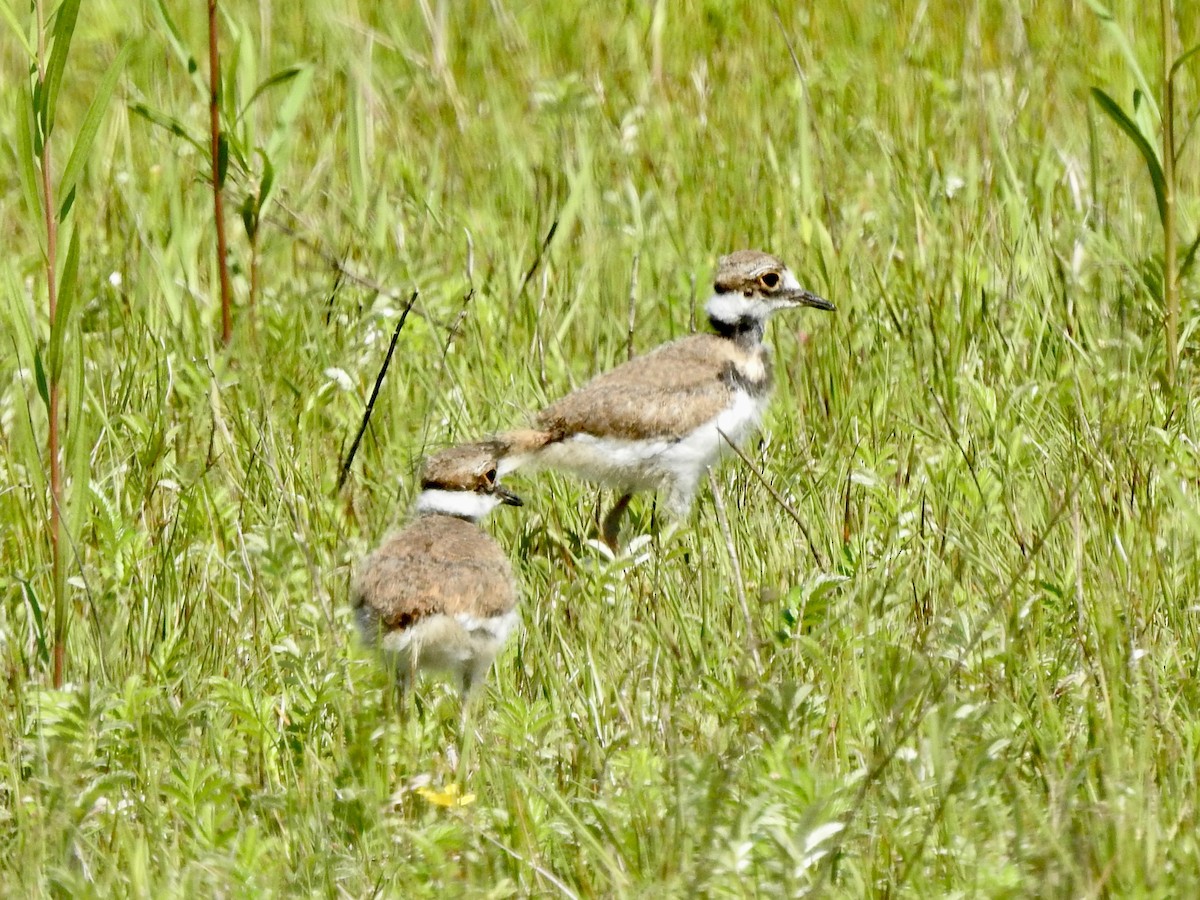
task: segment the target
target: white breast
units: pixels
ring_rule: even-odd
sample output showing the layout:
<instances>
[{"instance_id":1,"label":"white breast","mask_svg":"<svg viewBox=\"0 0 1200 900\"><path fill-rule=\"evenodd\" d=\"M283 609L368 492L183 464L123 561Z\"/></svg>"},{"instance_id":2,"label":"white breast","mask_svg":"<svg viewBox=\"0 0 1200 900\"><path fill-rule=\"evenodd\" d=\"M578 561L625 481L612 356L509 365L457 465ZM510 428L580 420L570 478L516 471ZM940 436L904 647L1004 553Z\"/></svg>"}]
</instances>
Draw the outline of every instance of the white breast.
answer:
<instances>
[{"instance_id":1,"label":"white breast","mask_svg":"<svg viewBox=\"0 0 1200 900\"><path fill-rule=\"evenodd\" d=\"M548 446L540 453L538 462L549 467L570 471L587 480L628 492L643 490L664 490L664 502L675 512L681 514L687 512L700 479L708 468L728 449L722 433L737 445L758 428L769 398L765 395L753 396L744 391L737 391L731 404L714 419L697 428L679 440L631 440L599 437L581 434Z\"/></svg>"}]
</instances>

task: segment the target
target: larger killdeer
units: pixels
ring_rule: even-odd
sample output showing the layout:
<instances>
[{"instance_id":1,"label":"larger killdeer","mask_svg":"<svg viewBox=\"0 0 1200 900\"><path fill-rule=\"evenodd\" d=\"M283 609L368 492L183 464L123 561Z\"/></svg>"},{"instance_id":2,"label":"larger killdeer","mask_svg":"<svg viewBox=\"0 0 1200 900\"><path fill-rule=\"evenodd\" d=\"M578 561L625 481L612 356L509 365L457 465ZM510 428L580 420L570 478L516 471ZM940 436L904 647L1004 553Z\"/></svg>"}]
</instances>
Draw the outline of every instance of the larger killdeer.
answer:
<instances>
[{"instance_id":1,"label":"larger killdeer","mask_svg":"<svg viewBox=\"0 0 1200 900\"><path fill-rule=\"evenodd\" d=\"M721 456L725 438L738 443L757 429L769 399L773 381L769 347L763 341L766 321L776 310L804 306L833 311L834 305L803 288L780 259L760 251L742 250L720 258L706 312L714 334L693 335L671 342L601 375L541 411L535 416L536 429L513 431L499 437L509 450L499 466L502 473L528 463L564 470L623 492L602 525L602 536L611 548L616 546L621 516L636 490L661 490L666 506L678 515L688 511L702 474Z\"/></svg>"},{"instance_id":2,"label":"larger killdeer","mask_svg":"<svg viewBox=\"0 0 1200 900\"><path fill-rule=\"evenodd\" d=\"M465 695L484 679L493 659L517 623L515 581L510 563L498 544L477 526L477 521L501 504L523 505L520 499L497 483L497 456L501 447L492 441L451 448L428 459L423 475L422 488L415 505L416 520L389 538L359 565L350 595L364 643L380 648L396 672L402 687L410 685L419 669L444 670L457 678Z\"/></svg>"}]
</instances>

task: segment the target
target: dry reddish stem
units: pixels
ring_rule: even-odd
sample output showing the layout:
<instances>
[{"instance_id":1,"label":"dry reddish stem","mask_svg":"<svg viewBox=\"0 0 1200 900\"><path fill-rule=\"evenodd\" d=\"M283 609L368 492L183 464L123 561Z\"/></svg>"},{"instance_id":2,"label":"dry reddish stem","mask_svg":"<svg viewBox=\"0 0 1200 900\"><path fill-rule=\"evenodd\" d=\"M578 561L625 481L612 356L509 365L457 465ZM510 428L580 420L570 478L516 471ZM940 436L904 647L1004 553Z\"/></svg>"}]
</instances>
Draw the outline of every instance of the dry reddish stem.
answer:
<instances>
[{"instance_id":1,"label":"dry reddish stem","mask_svg":"<svg viewBox=\"0 0 1200 900\"><path fill-rule=\"evenodd\" d=\"M1178 340L1178 328L1180 305L1177 260L1177 232L1176 228L1174 90L1171 68L1174 62L1174 26L1173 5L1171 0L1160 0L1162 51L1163 101L1162 120L1162 171L1165 188L1163 224L1164 237L1163 291L1167 354L1167 375L1170 386L1174 390L1179 359Z\"/></svg>"},{"instance_id":2,"label":"dry reddish stem","mask_svg":"<svg viewBox=\"0 0 1200 900\"><path fill-rule=\"evenodd\" d=\"M220 280L222 319L222 342L228 344L231 338L231 313L232 291L227 262L227 245L223 209L223 198L219 168L220 131L219 110L219 89L220 81L217 15L217 0L208 0L209 33L210 91L210 127L213 195L218 264Z\"/></svg>"}]
</instances>

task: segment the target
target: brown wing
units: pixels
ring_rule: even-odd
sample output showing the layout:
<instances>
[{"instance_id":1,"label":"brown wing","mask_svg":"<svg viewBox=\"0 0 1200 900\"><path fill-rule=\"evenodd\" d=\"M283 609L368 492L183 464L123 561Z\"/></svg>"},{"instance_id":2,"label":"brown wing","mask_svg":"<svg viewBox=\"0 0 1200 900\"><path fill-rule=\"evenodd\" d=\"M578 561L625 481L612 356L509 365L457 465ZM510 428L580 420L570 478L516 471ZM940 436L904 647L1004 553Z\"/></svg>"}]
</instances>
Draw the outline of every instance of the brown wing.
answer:
<instances>
[{"instance_id":1,"label":"brown wing","mask_svg":"<svg viewBox=\"0 0 1200 900\"><path fill-rule=\"evenodd\" d=\"M744 353L733 342L711 335L695 335L673 342L601 375L539 412L536 423L550 434L551 440L560 440L579 433L628 439L678 438L712 419L732 404L735 388L731 374Z\"/></svg>"},{"instance_id":2,"label":"brown wing","mask_svg":"<svg viewBox=\"0 0 1200 900\"><path fill-rule=\"evenodd\" d=\"M512 610L516 601L515 586L510 563L497 543L471 523L445 516L429 516L418 519L402 531L392 536L364 560L357 573L352 590L352 605L370 607L378 616L385 630L404 629L431 615L464 613L481 618L504 614Z\"/></svg>"}]
</instances>

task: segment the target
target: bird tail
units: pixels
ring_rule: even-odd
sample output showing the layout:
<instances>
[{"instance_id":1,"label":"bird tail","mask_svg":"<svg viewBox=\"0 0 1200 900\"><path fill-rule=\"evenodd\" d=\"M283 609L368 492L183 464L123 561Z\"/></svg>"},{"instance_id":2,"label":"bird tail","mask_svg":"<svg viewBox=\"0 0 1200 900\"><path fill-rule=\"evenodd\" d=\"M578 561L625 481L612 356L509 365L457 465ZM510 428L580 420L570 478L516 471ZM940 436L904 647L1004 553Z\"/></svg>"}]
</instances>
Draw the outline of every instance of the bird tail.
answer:
<instances>
[{"instance_id":1,"label":"bird tail","mask_svg":"<svg viewBox=\"0 0 1200 900\"><path fill-rule=\"evenodd\" d=\"M531 462L541 450L553 441L550 432L533 429L517 429L497 435L494 439L502 448L500 455L499 468L500 474L503 475Z\"/></svg>"}]
</instances>

